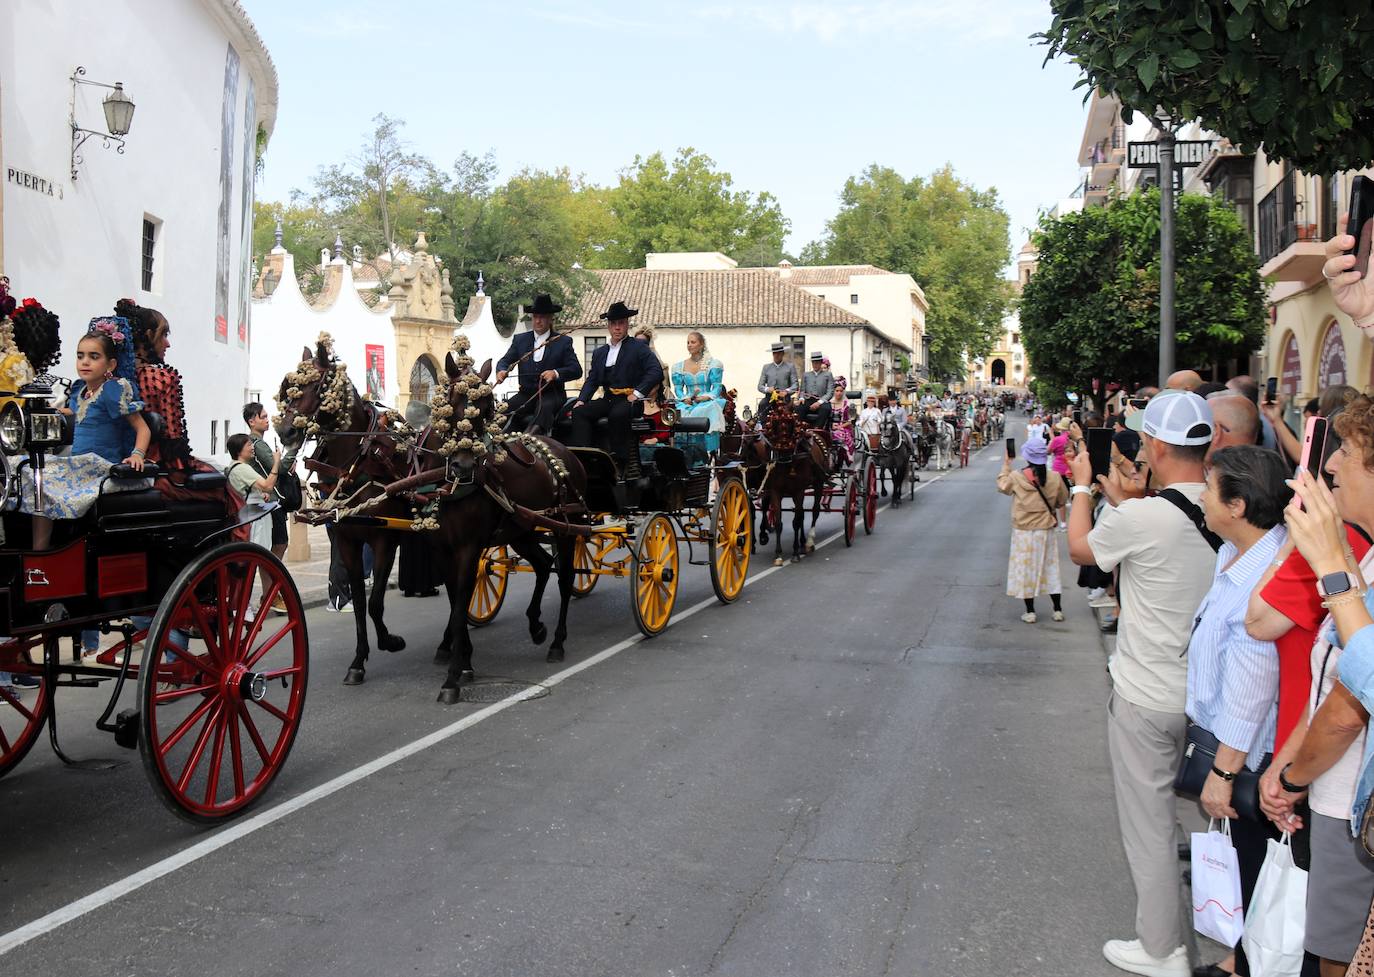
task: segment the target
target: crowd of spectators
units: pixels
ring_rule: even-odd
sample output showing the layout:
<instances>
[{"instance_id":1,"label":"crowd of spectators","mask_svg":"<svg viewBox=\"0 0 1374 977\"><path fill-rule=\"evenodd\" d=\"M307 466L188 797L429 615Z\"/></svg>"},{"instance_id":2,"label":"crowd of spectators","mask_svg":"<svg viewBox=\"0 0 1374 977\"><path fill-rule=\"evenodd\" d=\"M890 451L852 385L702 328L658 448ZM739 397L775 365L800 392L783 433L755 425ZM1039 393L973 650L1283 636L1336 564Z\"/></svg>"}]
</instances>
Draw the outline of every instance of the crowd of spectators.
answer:
<instances>
[{"instance_id":1,"label":"crowd of spectators","mask_svg":"<svg viewBox=\"0 0 1374 977\"><path fill-rule=\"evenodd\" d=\"M1107 741L1121 837L1137 898L1133 938L1106 941L1102 953L1116 968L1135 974L1214 977L1252 973L1241 939L1221 961L1196 965L1186 950L1180 806L1193 801L1212 822L1226 822L1235 851L1242 907L1248 911L1271 839L1289 836L1294 862L1308 873L1302 974L1323 977L1359 972L1350 961L1374 957L1374 815L1365 818L1374 784L1374 744L1368 735L1374 678L1374 399L1348 386L1332 386L1294 412L1283 395L1271 397L1248 375L1211 383L1191 369L1168 376L1163 390L1144 388L1119 399L1105 419L1066 407L1060 417L1032 408L1020 473L1009 458L998 478L999 489L1013 496L1013 538L1007 593L1026 600L1025 622L1036 622L1029 597L1050 590L1057 620L1062 619L1054 528L1067 526L1068 551L1093 604L1109 608L1100 625L1118 636L1108 664ZM1374 333L1374 284L1352 271L1348 236L1328 242L1325 276L1338 304L1362 328ZM1105 424L1113 433L1109 472L1093 475L1085 429ZM1327 419L1326 445L1302 464L1303 430L1310 417Z\"/></svg>"}]
</instances>

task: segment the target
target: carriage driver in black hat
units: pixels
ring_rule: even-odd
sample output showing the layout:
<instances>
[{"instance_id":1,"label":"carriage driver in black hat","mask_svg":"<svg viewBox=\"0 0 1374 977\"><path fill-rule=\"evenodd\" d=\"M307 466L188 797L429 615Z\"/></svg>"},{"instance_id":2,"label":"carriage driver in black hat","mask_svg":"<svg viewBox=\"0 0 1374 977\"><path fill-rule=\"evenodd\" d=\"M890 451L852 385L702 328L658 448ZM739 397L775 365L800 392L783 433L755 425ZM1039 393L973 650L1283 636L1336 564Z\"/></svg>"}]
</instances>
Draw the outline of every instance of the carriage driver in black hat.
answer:
<instances>
[{"instance_id":1,"label":"carriage driver in black hat","mask_svg":"<svg viewBox=\"0 0 1374 977\"><path fill-rule=\"evenodd\" d=\"M616 301L600 318L607 321L609 343L595 350L587 374L587 378L572 411L571 445L591 447L594 443L594 427L599 418L607 418L609 445L627 478L639 475L638 455L631 428L633 405L663 382L663 368L658 357L647 344L627 336L629 320L638 310L628 308L624 302ZM592 400L593 395L602 387L605 391L600 399Z\"/></svg>"},{"instance_id":2,"label":"carriage driver in black hat","mask_svg":"<svg viewBox=\"0 0 1374 977\"><path fill-rule=\"evenodd\" d=\"M831 419L831 402L835 386L833 374L824 365L824 355L818 351L813 351L810 356L812 369L803 374L801 381L801 395L804 417L814 426L824 428L829 426Z\"/></svg>"},{"instance_id":3,"label":"carriage driver in black hat","mask_svg":"<svg viewBox=\"0 0 1374 977\"><path fill-rule=\"evenodd\" d=\"M504 382L513 367L517 370L519 391L510 401L508 430L550 434L558 412L566 401L565 383L582 377L583 371L576 355L571 337L557 334L553 328L554 316L563 309L546 294L539 294L530 308L532 332L516 333L508 350L496 364L495 383Z\"/></svg>"},{"instance_id":4,"label":"carriage driver in black hat","mask_svg":"<svg viewBox=\"0 0 1374 977\"><path fill-rule=\"evenodd\" d=\"M764 397L758 413L758 419L761 424L766 417L775 392L789 397L798 390L798 383L795 368L790 360L784 360L787 347L782 342L771 344L772 362L764 365L761 372L758 390Z\"/></svg>"}]
</instances>

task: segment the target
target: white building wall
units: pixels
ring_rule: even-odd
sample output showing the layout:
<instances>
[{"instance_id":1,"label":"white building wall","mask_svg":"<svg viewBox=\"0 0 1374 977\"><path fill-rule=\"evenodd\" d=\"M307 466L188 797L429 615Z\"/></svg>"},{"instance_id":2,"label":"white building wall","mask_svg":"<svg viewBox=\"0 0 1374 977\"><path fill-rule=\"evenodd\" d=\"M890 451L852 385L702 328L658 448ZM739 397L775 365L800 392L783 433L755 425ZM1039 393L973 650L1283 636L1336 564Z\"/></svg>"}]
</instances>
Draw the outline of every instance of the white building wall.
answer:
<instances>
[{"instance_id":1,"label":"white building wall","mask_svg":"<svg viewBox=\"0 0 1374 977\"><path fill-rule=\"evenodd\" d=\"M798 286L840 308L870 322L888 337L910 350L919 347L919 338L913 345L914 331L918 323L920 331L924 332L925 310L914 298L915 282L909 275L888 274L852 275L847 284L833 285L804 285Z\"/></svg>"},{"instance_id":2,"label":"white building wall","mask_svg":"<svg viewBox=\"0 0 1374 977\"><path fill-rule=\"evenodd\" d=\"M399 392L408 382L408 377L400 377L395 334L389 308L373 311L362 301L353 282L350 265L337 258L330 269L343 275L340 290L331 305L313 309L298 289L292 254L284 253L282 279L270 296L253 302L254 341L249 366L248 393L268 405L269 412L276 413L271 403L285 375L293 370L300 361L303 346L313 350L320 332L327 332L333 337L336 356L348 366L348 374L361 395L366 393L367 345L381 345L384 352L383 401L393 406L399 402ZM241 420L237 418L232 430L244 430Z\"/></svg>"},{"instance_id":3,"label":"white building wall","mask_svg":"<svg viewBox=\"0 0 1374 977\"><path fill-rule=\"evenodd\" d=\"M255 137L260 123L270 131L275 115L276 79L261 45L246 34L227 0L102 0L98 4L9 0L0 4L0 31L10 40L0 61L0 173L3 202L3 268L18 298L34 296L62 319L63 353L58 372L74 376L74 348L90 317L112 313L115 301L125 296L164 312L172 327L169 361L183 373L191 446L204 457L211 454L210 426L215 421L219 451L223 451L223 422L239 418L248 376L247 336L240 343L237 324L246 314L249 255L244 250L244 215L251 221ZM95 82L121 82L136 107L123 155L102 147L98 136L85 143L75 183L70 176L70 76L80 64ZM233 44L239 59L230 142L227 251L228 277L226 341L216 340L216 291L221 190L221 141L227 49ZM141 240L145 213L162 222L152 290L141 290ZM75 101L78 125L104 130L103 89L79 85ZM253 118L244 119L252 88Z\"/></svg>"}]
</instances>

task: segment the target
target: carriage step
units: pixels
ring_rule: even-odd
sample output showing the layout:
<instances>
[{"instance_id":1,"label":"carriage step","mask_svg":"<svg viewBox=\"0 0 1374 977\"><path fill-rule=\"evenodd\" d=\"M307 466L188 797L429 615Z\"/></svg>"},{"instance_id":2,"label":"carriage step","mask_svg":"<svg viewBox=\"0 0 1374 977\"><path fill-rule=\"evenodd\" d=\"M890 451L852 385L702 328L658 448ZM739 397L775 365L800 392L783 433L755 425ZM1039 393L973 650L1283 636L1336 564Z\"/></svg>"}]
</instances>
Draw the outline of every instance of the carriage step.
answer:
<instances>
[{"instance_id":1,"label":"carriage step","mask_svg":"<svg viewBox=\"0 0 1374 977\"><path fill-rule=\"evenodd\" d=\"M114 732L115 741L117 745L131 750L137 748L139 739L140 713L137 709L127 709L122 711L116 716Z\"/></svg>"},{"instance_id":2,"label":"carriage step","mask_svg":"<svg viewBox=\"0 0 1374 977\"><path fill-rule=\"evenodd\" d=\"M77 679L73 678L60 681L54 683L55 687L70 688L98 688L105 681L109 679ZM111 674L111 678L116 677Z\"/></svg>"}]
</instances>

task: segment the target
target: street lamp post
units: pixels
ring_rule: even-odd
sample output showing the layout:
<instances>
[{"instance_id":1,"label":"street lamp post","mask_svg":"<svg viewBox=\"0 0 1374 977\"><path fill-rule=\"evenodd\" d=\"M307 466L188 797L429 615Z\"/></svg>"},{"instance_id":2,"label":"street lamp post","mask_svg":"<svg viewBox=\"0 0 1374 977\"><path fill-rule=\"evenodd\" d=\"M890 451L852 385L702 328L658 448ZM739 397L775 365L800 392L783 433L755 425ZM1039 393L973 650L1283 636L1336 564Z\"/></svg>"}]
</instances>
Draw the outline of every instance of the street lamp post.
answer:
<instances>
[{"instance_id":1,"label":"street lamp post","mask_svg":"<svg viewBox=\"0 0 1374 977\"><path fill-rule=\"evenodd\" d=\"M1175 294L1176 272L1174 185L1175 136L1171 125L1166 122L1160 126L1158 142L1158 177L1161 194L1160 229L1160 321L1158 363L1160 388L1164 387L1175 366Z\"/></svg>"}]
</instances>

